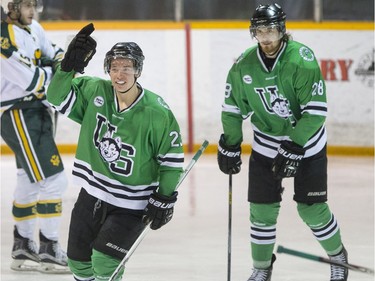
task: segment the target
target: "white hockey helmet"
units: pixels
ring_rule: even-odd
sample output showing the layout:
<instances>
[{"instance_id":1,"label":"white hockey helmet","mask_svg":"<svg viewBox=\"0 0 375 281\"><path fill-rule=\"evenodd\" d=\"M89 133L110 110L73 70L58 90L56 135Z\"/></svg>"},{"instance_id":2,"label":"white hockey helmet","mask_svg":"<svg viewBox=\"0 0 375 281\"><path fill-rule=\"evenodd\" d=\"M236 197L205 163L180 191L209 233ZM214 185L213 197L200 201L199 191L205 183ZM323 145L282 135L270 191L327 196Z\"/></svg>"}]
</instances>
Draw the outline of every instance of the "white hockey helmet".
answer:
<instances>
[{"instance_id":1,"label":"white hockey helmet","mask_svg":"<svg viewBox=\"0 0 375 281\"><path fill-rule=\"evenodd\" d=\"M1 5L3 9L6 14L9 12L9 3L12 3L15 11L19 11L19 5L23 2L33 2L34 5L37 12L40 13L42 12L43 8L43 1L41 0L1 0Z\"/></svg>"}]
</instances>

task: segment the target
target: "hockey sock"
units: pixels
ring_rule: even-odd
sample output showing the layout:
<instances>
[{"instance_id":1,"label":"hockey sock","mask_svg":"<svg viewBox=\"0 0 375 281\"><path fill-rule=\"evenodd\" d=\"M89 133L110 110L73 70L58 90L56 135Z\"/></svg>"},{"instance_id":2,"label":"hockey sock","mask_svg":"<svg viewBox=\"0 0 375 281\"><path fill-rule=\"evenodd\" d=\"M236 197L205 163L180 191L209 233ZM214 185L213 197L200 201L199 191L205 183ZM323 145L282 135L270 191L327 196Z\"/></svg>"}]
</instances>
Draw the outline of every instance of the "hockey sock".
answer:
<instances>
[{"instance_id":1,"label":"hockey sock","mask_svg":"<svg viewBox=\"0 0 375 281\"><path fill-rule=\"evenodd\" d=\"M96 281L103 281L108 280L116 269L119 264L120 264L121 260L93 249L93 252L91 257L92 261L95 278ZM124 272L123 268L118 275L117 279L114 280L116 281L120 281Z\"/></svg>"},{"instance_id":2,"label":"hockey sock","mask_svg":"<svg viewBox=\"0 0 375 281\"><path fill-rule=\"evenodd\" d=\"M17 169L17 182L16 187L14 191L14 198L12 212L14 218L16 222L17 230L21 236L29 239L34 240L34 233L36 225L37 219L36 207L38 198L39 187L37 183L31 183L24 169Z\"/></svg>"},{"instance_id":3,"label":"hockey sock","mask_svg":"<svg viewBox=\"0 0 375 281\"><path fill-rule=\"evenodd\" d=\"M341 251L342 247L342 243L339 226L334 216L326 203L322 203L308 204L298 203L297 207L300 216L303 220L310 228L318 241L327 253L329 255L333 255L337 254Z\"/></svg>"},{"instance_id":4,"label":"hockey sock","mask_svg":"<svg viewBox=\"0 0 375 281\"><path fill-rule=\"evenodd\" d=\"M37 217L35 212L36 206L36 202L35 202L28 204L19 204L15 202L13 202L13 207L12 211L14 219L16 220L16 224L18 232L22 237L34 240L34 230L36 223L36 219Z\"/></svg>"},{"instance_id":5,"label":"hockey sock","mask_svg":"<svg viewBox=\"0 0 375 281\"><path fill-rule=\"evenodd\" d=\"M74 280L77 281L95 281L94 277L84 278L83 278L73 275Z\"/></svg>"},{"instance_id":6,"label":"hockey sock","mask_svg":"<svg viewBox=\"0 0 375 281\"><path fill-rule=\"evenodd\" d=\"M59 235L59 228L61 219L62 209L62 199L56 199L54 200L49 200L39 201L37 204L37 211L40 225L40 229L44 236L49 239L54 241L58 241Z\"/></svg>"},{"instance_id":7,"label":"hockey sock","mask_svg":"<svg viewBox=\"0 0 375 281\"><path fill-rule=\"evenodd\" d=\"M276 225L278 214L279 216L280 203L264 204L250 203L250 216L251 228L250 230L251 246L253 265L256 268L268 268L271 264L272 255L276 239Z\"/></svg>"},{"instance_id":8,"label":"hockey sock","mask_svg":"<svg viewBox=\"0 0 375 281\"><path fill-rule=\"evenodd\" d=\"M68 258L68 264L69 268L73 274L76 281L77 280L84 280L82 281L90 280L94 280L94 276L92 268L92 264L91 261L87 262L80 261L76 261Z\"/></svg>"},{"instance_id":9,"label":"hockey sock","mask_svg":"<svg viewBox=\"0 0 375 281\"><path fill-rule=\"evenodd\" d=\"M67 177L65 172L59 172L39 182L40 188L39 200L37 206L37 210L38 216L40 220L40 229L45 237L51 240L58 241L59 235L59 229L61 220L62 210L62 195L68 184Z\"/></svg>"}]
</instances>

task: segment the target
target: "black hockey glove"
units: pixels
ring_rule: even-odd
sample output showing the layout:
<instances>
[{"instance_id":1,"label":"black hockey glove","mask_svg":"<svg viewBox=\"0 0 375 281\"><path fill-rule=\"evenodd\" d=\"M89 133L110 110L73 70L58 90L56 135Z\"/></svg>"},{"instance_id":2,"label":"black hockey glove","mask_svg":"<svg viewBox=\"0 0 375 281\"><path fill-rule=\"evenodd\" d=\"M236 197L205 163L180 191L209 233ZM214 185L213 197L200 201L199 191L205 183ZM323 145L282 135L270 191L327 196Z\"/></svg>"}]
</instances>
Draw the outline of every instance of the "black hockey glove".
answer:
<instances>
[{"instance_id":1,"label":"black hockey glove","mask_svg":"<svg viewBox=\"0 0 375 281\"><path fill-rule=\"evenodd\" d=\"M158 229L169 222L172 219L173 215L175 202L177 201L177 197L178 193L174 192L171 196L166 196L155 192L151 194L146 207L144 210L143 223L147 223L151 222L150 228L154 230Z\"/></svg>"},{"instance_id":2,"label":"black hockey glove","mask_svg":"<svg viewBox=\"0 0 375 281\"><path fill-rule=\"evenodd\" d=\"M219 167L222 172L226 174L236 174L240 172L241 168L242 161L241 160L241 147L240 145L232 146L231 147L226 145L225 142L224 138L224 134L222 134L219 141L217 159Z\"/></svg>"},{"instance_id":3,"label":"black hockey glove","mask_svg":"<svg viewBox=\"0 0 375 281\"><path fill-rule=\"evenodd\" d=\"M91 23L81 29L78 33L73 39L70 43L62 61L61 62L61 70L68 72L72 71L74 68L74 71L82 73L84 72L84 68L86 67L96 51L96 47L97 43L90 35L94 30L94 25Z\"/></svg>"},{"instance_id":4,"label":"black hockey glove","mask_svg":"<svg viewBox=\"0 0 375 281\"><path fill-rule=\"evenodd\" d=\"M300 163L303 158L305 152L304 148L297 144L293 142L289 141L283 141L278 149L278 153L273 162L272 169L275 178L280 179L288 177L295 177L297 173Z\"/></svg>"}]
</instances>

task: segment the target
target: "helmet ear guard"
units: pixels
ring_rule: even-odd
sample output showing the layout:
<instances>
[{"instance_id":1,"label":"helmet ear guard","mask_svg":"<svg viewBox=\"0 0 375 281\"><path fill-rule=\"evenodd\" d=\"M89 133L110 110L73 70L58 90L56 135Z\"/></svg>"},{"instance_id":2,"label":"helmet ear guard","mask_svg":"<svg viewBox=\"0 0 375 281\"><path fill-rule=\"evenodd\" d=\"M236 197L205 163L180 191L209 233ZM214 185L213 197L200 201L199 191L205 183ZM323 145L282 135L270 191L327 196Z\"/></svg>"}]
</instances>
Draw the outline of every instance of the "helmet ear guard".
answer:
<instances>
[{"instance_id":1,"label":"helmet ear guard","mask_svg":"<svg viewBox=\"0 0 375 281\"><path fill-rule=\"evenodd\" d=\"M286 19L286 15L283 11L280 5L276 3L274 4L260 5L257 7L250 20L250 33L253 39L256 37L256 29L259 27L276 26L281 34L280 37L281 39L285 35L286 31L285 23Z\"/></svg>"},{"instance_id":2,"label":"helmet ear guard","mask_svg":"<svg viewBox=\"0 0 375 281\"><path fill-rule=\"evenodd\" d=\"M121 42L114 45L111 50L107 52L104 60L104 69L105 73L109 73L111 65L112 60L119 58L124 58L132 60L134 67L136 71L135 76L136 78L140 77L143 67L143 62L145 58L141 49L136 43L132 42Z\"/></svg>"}]
</instances>

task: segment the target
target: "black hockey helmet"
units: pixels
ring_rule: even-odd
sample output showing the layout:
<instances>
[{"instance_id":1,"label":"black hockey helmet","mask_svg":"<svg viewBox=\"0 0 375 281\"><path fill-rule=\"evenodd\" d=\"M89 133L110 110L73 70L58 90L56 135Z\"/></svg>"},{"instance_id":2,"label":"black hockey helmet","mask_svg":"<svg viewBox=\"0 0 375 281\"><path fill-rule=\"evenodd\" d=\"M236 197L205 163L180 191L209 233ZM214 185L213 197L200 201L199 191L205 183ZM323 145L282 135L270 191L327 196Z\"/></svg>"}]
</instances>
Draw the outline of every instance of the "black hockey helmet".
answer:
<instances>
[{"instance_id":1,"label":"black hockey helmet","mask_svg":"<svg viewBox=\"0 0 375 281\"><path fill-rule=\"evenodd\" d=\"M134 64L134 67L136 71L136 77L140 77L143 67L143 62L145 58L141 49L136 43L132 42L119 42L114 45L106 54L104 62L104 69L106 73L109 73L111 62L113 59L120 58L125 58L133 60Z\"/></svg>"},{"instance_id":2,"label":"black hockey helmet","mask_svg":"<svg viewBox=\"0 0 375 281\"><path fill-rule=\"evenodd\" d=\"M276 3L274 4L260 5L257 7L250 20L250 32L252 37L256 37L256 29L257 27L273 25L278 27L282 38L286 32L285 21L286 23L286 15L282 9L281 6Z\"/></svg>"}]
</instances>

